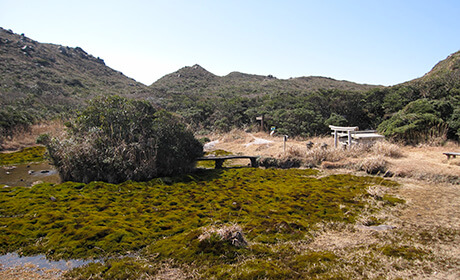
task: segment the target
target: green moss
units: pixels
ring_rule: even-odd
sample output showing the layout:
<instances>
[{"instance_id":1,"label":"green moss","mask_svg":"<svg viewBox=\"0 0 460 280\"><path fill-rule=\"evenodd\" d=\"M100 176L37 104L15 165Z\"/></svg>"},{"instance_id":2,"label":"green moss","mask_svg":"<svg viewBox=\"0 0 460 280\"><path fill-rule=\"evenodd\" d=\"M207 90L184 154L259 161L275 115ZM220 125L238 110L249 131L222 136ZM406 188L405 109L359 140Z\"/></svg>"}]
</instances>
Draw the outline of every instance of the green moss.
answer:
<instances>
[{"instance_id":1,"label":"green moss","mask_svg":"<svg viewBox=\"0 0 460 280\"><path fill-rule=\"evenodd\" d=\"M398 257L403 258L409 260L420 260L424 258L427 254L427 252L423 250L419 249L409 246L403 246L387 245L381 248L382 255L383 254L389 257Z\"/></svg>"},{"instance_id":2,"label":"green moss","mask_svg":"<svg viewBox=\"0 0 460 280\"><path fill-rule=\"evenodd\" d=\"M384 195L383 198L383 200L387 205L394 206L398 204L402 204L405 203L405 200L395 197L388 195Z\"/></svg>"},{"instance_id":3,"label":"green moss","mask_svg":"<svg viewBox=\"0 0 460 280\"><path fill-rule=\"evenodd\" d=\"M36 146L34 147L25 148L17 152L9 153L0 153L0 166L5 165L22 164L20 163L36 162L45 161L44 155L46 151L46 148L42 146Z\"/></svg>"},{"instance_id":4,"label":"green moss","mask_svg":"<svg viewBox=\"0 0 460 280\"><path fill-rule=\"evenodd\" d=\"M360 177L349 175L335 175L317 178L318 171L293 169L284 170L247 168L199 170L195 173L176 177L156 179L149 182L127 182L120 184L93 182L87 184L68 182L56 185L40 184L30 188L0 188L0 253L19 251L26 255L42 253L53 259L104 257L111 257L133 252L146 256L155 255L155 262L163 262L172 259L185 266L192 264L202 268L201 274L214 273L221 278L231 274L240 275L240 279L268 278L273 279L287 277L294 271L306 275L322 274L330 264L337 261L332 253L324 252L296 253L290 242L302 241L309 232L315 229L316 223L326 221L353 223L363 208L368 207L362 198L369 186L374 184L394 186L393 182L373 177ZM237 247L215 236L200 242L199 237L208 225L237 223L241 227L249 246ZM98 269L102 279L121 279L115 271L122 270L121 265L107 264L88 266L87 270ZM306 263L321 263L321 267L303 269ZM135 261L131 266L133 270L141 269ZM113 274L106 274L112 268Z\"/></svg>"},{"instance_id":5,"label":"green moss","mask_svg":"<svg viewBox=\"0 0 460 280\"><path fill-rule=\"evenodd\" d=\"M96 279L104 280L107 279L142 279L142 275L154 275L158 270L157 266L147 262L147 260L133 257L127 257L120 259L113 259L109 260L105 263L91 263L82 267L76 268L66 273L63 278L75 280Z\"/></svg>"}]
</instances>

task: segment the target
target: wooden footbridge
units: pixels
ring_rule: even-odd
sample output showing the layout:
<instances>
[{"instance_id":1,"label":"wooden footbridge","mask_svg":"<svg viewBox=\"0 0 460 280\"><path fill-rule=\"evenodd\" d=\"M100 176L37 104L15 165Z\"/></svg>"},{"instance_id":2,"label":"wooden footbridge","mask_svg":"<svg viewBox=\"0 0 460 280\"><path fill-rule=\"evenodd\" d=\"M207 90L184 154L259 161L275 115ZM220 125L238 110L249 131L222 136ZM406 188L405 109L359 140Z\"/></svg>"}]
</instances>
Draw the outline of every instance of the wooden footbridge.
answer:
<instances>
[{"instance_id":1,"label":"wooden footbridge","mask_svg":"<svg viewBox=\"0 0 460 280\"><path fill-rule=\"evenodd\" d=\"M251 167L258 167L257 158L260 156L255 156L235 155L229 155L227 156L217 156L203 157L197 158L197 161L208 161L212 160L215 161L215 168L217 169L221 169L225 160L232 159L250 159L251 165Z\"/></svg>"}]
</instances>

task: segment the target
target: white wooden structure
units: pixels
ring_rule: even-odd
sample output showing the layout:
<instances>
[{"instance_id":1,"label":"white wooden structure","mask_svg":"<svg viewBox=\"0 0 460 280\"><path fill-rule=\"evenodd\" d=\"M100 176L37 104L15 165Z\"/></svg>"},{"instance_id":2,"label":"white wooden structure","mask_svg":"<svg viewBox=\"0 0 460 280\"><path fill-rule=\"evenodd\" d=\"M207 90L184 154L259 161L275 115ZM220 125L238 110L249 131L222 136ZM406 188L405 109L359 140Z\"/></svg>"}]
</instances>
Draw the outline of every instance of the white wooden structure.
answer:
<instances>
[{"instance_id":1,"label":"white wooden structure","mask_svg":"<svg viewBox=\"0 0 460 280\"><path fill-rule=\"evenodd\" d=\"M385 138L384 136L376 133L376 131L357 131L360 129L357 127L342 127L329 125L330 129L334 132L331 133L334 135L334 146L336 149L341 138L347 137L345 144L349 147L354 143L369 143L377 140L381 140Z\"/></svg>"}]
</instances>

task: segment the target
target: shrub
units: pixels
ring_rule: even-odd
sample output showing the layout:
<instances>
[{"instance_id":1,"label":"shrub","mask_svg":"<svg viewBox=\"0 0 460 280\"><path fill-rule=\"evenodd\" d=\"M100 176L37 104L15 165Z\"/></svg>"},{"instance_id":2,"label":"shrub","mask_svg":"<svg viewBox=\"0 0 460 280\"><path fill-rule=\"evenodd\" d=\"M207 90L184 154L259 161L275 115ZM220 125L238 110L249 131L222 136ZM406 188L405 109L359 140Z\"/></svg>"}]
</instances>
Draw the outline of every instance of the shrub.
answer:
<instances>
[{"instance_id":1,"label":"shrub","mask_svg":"<svg viewBox=\"0 0 460 280\"><path fill-rule=\"evenodd\" d=\"M380 156L375 156L367 158L363 160L359 163L358 169L364 171L369 174L382 174L386 172L387 168L387 163L385 159L381 156L379 155Z\"/></svg>"},{"instance_id":2,"label":"shrub","mask_svg":"<svg viewBox=\"0 0 460 280\"><path fill-rule=\"evenodd\" d=\"M399 146L395 144L390 143L386 141L377 141L372 147L373 154L386 156L394 158L399 158L403 156L402 152Z\"/></svg>"},{"instance_id":3,"label":"shrub","mask_svg":"<svg viewBox=\"0 0 460 280\"><path fill-rule=\"evenodd\" d=\"M147 180L160 176L166 176L189 171L193 166L196 158L202 155L202 144L172 115L164 111L157 111L148 102L130 100L116 96L102 97L92 100L89 105L70 128L69 136L65 139L54 139L47 144L50 155L63 180L68 181L88 182L97 180L116 183L128 180L142 181Z\"/></svg>"},{"instance_id":4,"label":"shrub","mask_svg":"<svg viewBox=\"0 0 460 280\"><path fill-rule=\"evenodd\" d=\"M45 133L41 134L37 137L36 142L37 144L41 144L46 145L48 142L49 144L50 138L51 140L49 133Z\"/></svg>"},{"instance_id":5,"label":"shrub","mask_svg":"<svg viewBox=\"0 0 460 280\"><path fill-rule=\"evenodd\" d=\"M439 104L434 101L430 101L426 99L420 99L410 103L390 118L379 125L378 130L386 136L399 141L403 141L409 144L417 144L421 142L428 142L434 139L446 139L447 135L447 124L441 117L441 113L437 112L436 109Z\"/></svg>"}]
</instances>

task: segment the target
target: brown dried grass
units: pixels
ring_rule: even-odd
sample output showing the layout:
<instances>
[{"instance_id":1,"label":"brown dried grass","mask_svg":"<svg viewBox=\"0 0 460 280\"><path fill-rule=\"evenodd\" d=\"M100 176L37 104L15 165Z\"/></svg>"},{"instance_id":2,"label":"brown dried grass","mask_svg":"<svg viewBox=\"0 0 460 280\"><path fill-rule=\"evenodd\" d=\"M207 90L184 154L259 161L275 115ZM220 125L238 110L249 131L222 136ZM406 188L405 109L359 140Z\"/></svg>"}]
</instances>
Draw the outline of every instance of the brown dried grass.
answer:
<instances>
[{"instance_id":1,"label":"brown dried grass","mask_svg":"<svg viewBox=\"0 0 460 280\"><path fill-rule=\"evenodd\" d=\"M372 146L371 150L374 154L379 155L395 158L398 158L403 157L403 154L400 147L398 145L385 141L378 141Z\"/></svg>"},{"instance_id":2,"label":"brown dried grass","mask_svg":"<svg viewBox=\"0 0 460 280\"><path fill-rule=\"evenodd\" d=\"M18 131L14 133L13 137L5 140L2 146L6 150L12 151L17 150L22 148L36 145L36 140L38 136L47 132L51 137L55 137L62 134L65 130L65 127L62 121L58 120L53 120L32 125L30 130L26 130Z\"/></svg>"}]
</instances>

